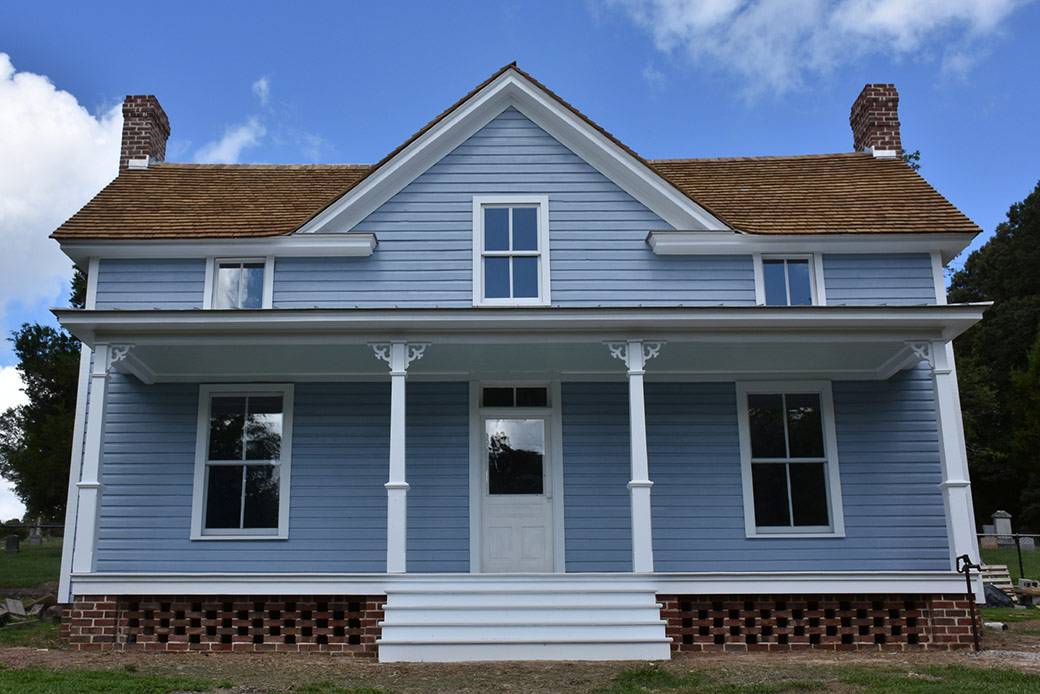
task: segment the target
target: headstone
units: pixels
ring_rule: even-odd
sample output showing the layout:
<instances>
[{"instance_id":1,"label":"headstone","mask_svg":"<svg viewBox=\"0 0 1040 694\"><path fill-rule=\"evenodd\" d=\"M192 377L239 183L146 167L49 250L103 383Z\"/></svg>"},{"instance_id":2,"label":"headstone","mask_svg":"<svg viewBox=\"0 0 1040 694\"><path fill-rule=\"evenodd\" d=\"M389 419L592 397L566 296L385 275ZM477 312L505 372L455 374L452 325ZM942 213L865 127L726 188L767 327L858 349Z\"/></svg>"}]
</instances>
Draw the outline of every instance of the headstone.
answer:
<instances>
[{"instance_id":1,"label":"headstone","mask_svg":"<svg viewBox=\"0 0 1040 694\"><path fill-rule=\"evenodd\" d=\"M1014 538L1011 537L1013 533L1011 521L1012 516L1008 512L1001 510L997 510L991 515L995 529L999 546L1014 546Z\"/></svg>"},{"instance_id":2,"label":"headstone","mask_svg":"<svg viewBox=\"0 0 1040 694\"><path fill-rule=\"evenodd\" d=\"M996 536L992 535L984 535L979 540L981 549L998 549L998 544Z\"/></svg>"},{"instance_id":3,"label":"headstone","mask_svg":"<svg viewBox=\"0 0 1040 694\"><path fill-rule=\"evenodd\" d=\"M1023 551L1036 551L1035 538L1031 536L1023 536L1019 538L1020 546Z\"/></svg>"},{"instance_id":4,"label":"headstone","mask_svg":"<svg viewBox=\"0 0 1040 694\"><path fill-rule=\"evenodd\" d=\"M982 533L985 535L996 535L996 530L994 524L984 524L982 527Z\"/></svg>"},{"instance_id":5,"label":"headstone","mask_svg":"<svg viewBox=\"0 0 1040 694\"><path fill-rule=\"evenodd\" d=\"M5 537L5 551L8 553L16 553L20 551L20 536L12 534Z\"/></svg>"},{"instance_id":6,"label":"headstone","mask_svg":"<svg viewBox=\"0 0 1040 694\"><path fill-rule=\"evenodd\" d=\"M42 544L43 536L43 530L38 523L30 528L28 536L28 541L30 545L37 546Z\"/></svg>"}]
</instances>

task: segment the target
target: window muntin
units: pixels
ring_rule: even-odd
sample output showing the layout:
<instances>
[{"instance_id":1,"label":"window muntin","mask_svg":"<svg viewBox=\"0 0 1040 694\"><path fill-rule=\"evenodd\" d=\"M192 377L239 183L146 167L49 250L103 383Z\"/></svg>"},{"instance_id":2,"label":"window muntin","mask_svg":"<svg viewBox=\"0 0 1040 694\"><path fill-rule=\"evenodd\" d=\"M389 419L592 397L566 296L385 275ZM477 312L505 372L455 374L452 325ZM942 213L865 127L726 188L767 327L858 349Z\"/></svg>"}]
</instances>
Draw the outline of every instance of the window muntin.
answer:
<instances>
[{"instance_id":1,"label":"window muntin","mask_svg":"<svg viewBox=\"0 0 1040 694\"><path fill-rule=\"evenodd\" d=\"M212 307L218 309L258 309L262 307L263 301L266 262L261 260L217 260L215 263L213 288Z\"/></svg>"},{"instance_id":2,"label":"window muntin","mask_svg":"<svg viewBox=\"0 0 1040 694\"><path fill-rule=\"evenodd\" d=\"M750 503L749 532L752 526L755 533L837 533L835 519L838 506L831 497L836 493L834 462L828 456L828 432L829 422L825 421L824 394L815 392L773 390L761 392L747 392L745 402L745 474L750 476L749 485L750 498L745 497L745 503Z\"/></svg>"},{"instance_id":3,"label":"window muntin","mask_svg":"<svg viewBox=\"0 0 1040 694\"><path fill-rule=\"evenodd\" d=\"M549 303L548 230L547 196L506 195L502 196L474 196L474 301L475 305L514 306L543 305Z\"/></svg>"},{"instance_id":4,"label":"window muntin","mask_svg":"<svg viewBox=\"0 0 1040 694\"><path fill-rule=\"evenodd\" d=\"M812 259L808 257L776 258L762 258L762 273L765 305L782 306L813 305L812 269Z\"/></svg>"},{"instance_id":5,"label":"window muntin","mask_svg":"<svg viewBox=\"0 0 1040 694\"><path fill-rule=\"evenodd\" d=\"M288 448L290 444L291 386L270 387L244 386L239 387L203 386L201 390L200 426L197 464L193 537L199 539L218 537L287 537L288 495Z\"/></svg>"},{"instance_id":6,"label":"window muntin","mask_svg":"<svg viewBox=\"0 0 1040 694\"><path fill-rule=\"evenodd\" d=\"M487 481L489 495L540 495L544 493L545 425L544 419L486 419L485 424L485 441L488 459Z\"/></svg>"}]
</instances>

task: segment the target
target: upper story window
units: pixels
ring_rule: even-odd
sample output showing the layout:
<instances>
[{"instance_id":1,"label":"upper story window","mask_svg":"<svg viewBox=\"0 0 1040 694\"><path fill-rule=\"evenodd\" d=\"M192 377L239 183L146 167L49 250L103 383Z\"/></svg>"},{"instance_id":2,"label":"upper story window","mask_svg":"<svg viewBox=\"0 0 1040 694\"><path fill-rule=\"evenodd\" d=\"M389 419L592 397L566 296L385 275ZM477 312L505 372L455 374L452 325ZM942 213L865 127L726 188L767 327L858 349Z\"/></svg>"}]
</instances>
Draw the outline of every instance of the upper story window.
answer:
<instances>
[{"instance_id":1,"label":"upper story window","mask_svg":"<svg viewBox=\"0 0 1040 694\"><path fill-rule=\"evenodd\" d=\"M814 257L810 255L799 255L795 256L763 256L758 259L756 270L759 276L759 303L770 306L807 306L821 303L817 298Z\"/></svg>"},{"instance_id":2,"label":"upper story window","mask_svg":"<svg viewBox=\"0 0 1040 694\"><path fill-rule=\"evenodd\" d=\"M267 296L271 270L269 261L262 259L217 259L213 261L211 307L217 309L257 309L271 306Z\"/></svg>"},{"instance_id":3,"label":"upper story window","mask_svg":"<svg viewBox=\"0 0 1040 694\"><path fill-rule=\"evenodd\" d=\"M741 425L741 449L744 480L744 501L748 535L790 534L841 535L843 530L832 412L829 384L739 384L738 389Z\"/></svg>"},{"instance_id":4,"label":"upper story window","mask_svg":"<svg viewBox=\"0 0 1040 694\"><path fill-rule=\"evenodd\" d=\"M515 306L545 305L549 303L548 196L476 196L474 200L474 305Z\"/></svg>"},{"instance_id":5,"label":"upper story window","mask_svg":"<svg viewBox=\"0 0 1040 694\"><path fill-rule=\"evenodd\" d=\"M287 537L289 464L291 445L292 386L266 386L202 386L200 393L199 437L196 460L193 535L196 539L223 536L281 538Z\"/></svg>"}]
</instances>

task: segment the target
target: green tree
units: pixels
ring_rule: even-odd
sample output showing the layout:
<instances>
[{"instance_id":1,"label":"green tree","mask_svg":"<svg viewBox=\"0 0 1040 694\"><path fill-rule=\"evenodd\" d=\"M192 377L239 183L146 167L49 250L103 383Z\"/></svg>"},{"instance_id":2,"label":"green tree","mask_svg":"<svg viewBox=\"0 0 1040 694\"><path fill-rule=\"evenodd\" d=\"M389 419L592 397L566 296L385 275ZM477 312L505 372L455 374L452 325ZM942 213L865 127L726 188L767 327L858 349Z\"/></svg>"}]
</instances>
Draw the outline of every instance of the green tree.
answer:
<instances>
[{"instance_id":1,"label":"green tree","mask_svg":"<svg viewBox=\"0 0 1040 694\"><path fill-rule=\"evenodd\" d=\"M1014 444L1023 429L1035 425L1034 416L1016 406L1020 398L1013 374L1028 369L1030 351L1037 339L1040 322L1040 207L1040 187L1039 183L1024 200L1011 206L1006 221L999 224L993 237L981 248L970 255L963 269L953 275L949 294L950 302L994 301L983 320L955 341L965 431L976 509L980 520L987 518L996 508L1004 508L1015 516L1018 527L1040 530L1040 514L1025 515L1027 499L1036 498L1040 503L1040 474L1035 457L1026 456Z\"/></svg>"},{"instance_id":2,"label":"green tree","mask_svg":"<svg viewBox=\"0 0 1040 694\"><path fill-rule=\"evenodd\" d=\"M16 494L27 507L27 518L43 517L47 521L59 522L64 518L77 392L80 345L78 341L63 330L37 324L25 324L11 335L28 403L0 414L0 474L13 482ZM70 304L82 308L85 292L85 277L77 271L73 279Z\"/></svg>"},{"instance_id":3,"label":"green tree","mask_svg":"<svg viewBox=\"0 0 1040 694\"><path fill-rule=\"evenodd\" d=\"M1011 382L1014 397L1011 403L1014 426L1011 442L1011 457L1028 475L1028 480L1022 493L1019 525L1033 529L1040 528L1040 335L1030 350L1026 369L1012 371Z\"/></svg>"}]
</instances>

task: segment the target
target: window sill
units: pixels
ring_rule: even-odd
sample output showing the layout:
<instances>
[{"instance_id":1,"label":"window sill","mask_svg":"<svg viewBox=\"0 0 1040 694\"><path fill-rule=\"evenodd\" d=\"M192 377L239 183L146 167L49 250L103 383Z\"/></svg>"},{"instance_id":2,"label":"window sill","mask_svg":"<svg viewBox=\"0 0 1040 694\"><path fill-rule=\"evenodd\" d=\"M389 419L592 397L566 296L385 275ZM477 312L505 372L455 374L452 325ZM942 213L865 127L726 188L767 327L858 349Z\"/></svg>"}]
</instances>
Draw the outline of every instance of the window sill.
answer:
<instances>
[{"instance_id":1,"label":"window sill","mask_svg":"<svg viewBox=\"0 0 1040 694\"><path fill-rule=\"evenodd\" d=\"M478 301L473 304L476 307L501 308L517 307L521 308L526 307L536 307L551 306L550 301L536 300L484 300Z\"/></svg>"},{"instance_id":2,"label":"window sill","mask_svg":"<svg viewBox=\"0 0 1040 694\"><path fill-rule=\"evenodd\" d=\"M239 534L214 534L192 535L190 541L256 541L261 540L265 541L280 540L288 540L288 533L283 534L269 535Z\"/></svg>"},{"instance_id":3,"label":"window sill","mask_svg":"<svg viewBox=\"0 0 1040 694\"><path fill-rule=\"evenodd\" d=\"M805 539L820 538L841 539L845 537L844 531L808 531L804 532L792 531L761 531L754 529L746 531L746 538L751 539Z\"/></svg>"}]
</instances>

